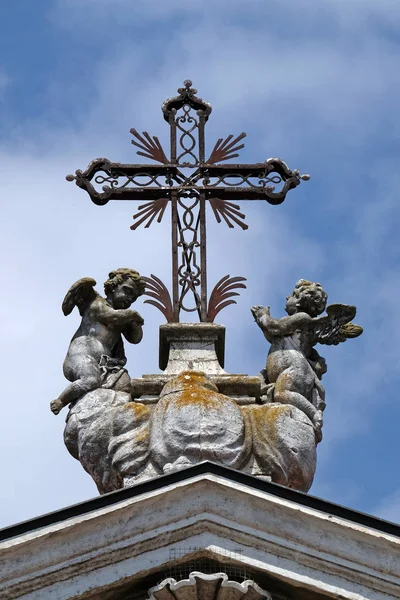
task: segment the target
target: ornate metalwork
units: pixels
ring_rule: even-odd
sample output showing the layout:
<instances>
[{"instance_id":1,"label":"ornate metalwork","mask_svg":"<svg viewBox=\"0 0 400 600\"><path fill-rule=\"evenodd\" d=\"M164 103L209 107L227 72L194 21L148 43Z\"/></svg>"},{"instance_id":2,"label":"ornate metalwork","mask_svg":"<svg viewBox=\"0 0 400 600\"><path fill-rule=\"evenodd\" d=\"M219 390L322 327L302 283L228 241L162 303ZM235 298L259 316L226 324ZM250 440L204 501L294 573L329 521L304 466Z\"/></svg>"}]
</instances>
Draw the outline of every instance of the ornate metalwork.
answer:
<instances>
[{"instance_id":1,"label":"ornate metalwork","mask_svg":"<svg viewBox=\"0 0 400 600\"><path fill-rule=\"evenodd\" d=\"M224 141L223 138L219 138L214 147L212 151L210 156L207 161L208 164L213 164L225 161L240 156L237 151L244 148L244 144L236 145L240 140L246 137L246 133L242 132L239 136L232 140L233 136L231 133Z\"/></svg>"},{"instance_id":2,"label":"ornate metalwork","mask_svg":"<svg viewBox=\"0 0 400 600\"><path fill-rule=\"evenodd\" d=\"M169 200L166 198L160 198L160 199L153 201L147 203L138 207L138 210L133 219L140 219L130 227L133 231L145 222L144 228L149 228L157 215L157 222L160 223L162 219Z\"/></svg>"},{"instance_id":3,"label":"ornate metalwork","mask_svg":"<svg viewBox=\"0 0 400 600\"><path fill-rule=\"evenodd\" d=\"M141 136L135 128L131 128L130 133L137 139L130 142L141 150L136 153L147 158L153 159L166 165L169 162L159 141L154 135L152 139L146 131Z\"/></svg>"},{"instance_id":4,"label":"ornate metalwork","mask_svg":"<svg viewBox=\"0 0 400 600\"><path fill-rule=\"evenodd\" d=\"M220 280L215 286L210 296L207 313L208 321L213 323L217 314L224 308L229 305L237 303L236 300L228 299L239 295L239 293L233 290L241 288L245 290L246 286L243 282L247 280L243 277L231 277L227 275Z\"/></svg>"},{"instance_id":5,"label":"ornate metalwork","mask_svg":"<svg viewBox=\"0 0 400 600\"><path fill-rule=\"evenodd\" d=\"M196 96L197 92L190 81L184 81L184 87L178 89L178 95L165 101L162 106L163 115L170 127L170 157L168 158L158 138L132 128L133 143L138 149L136 153L159 164L121 164L100 157L91 162L85 171L78 170L66 178L87 191L94 204L104 205L111 200L132 200L143 201L134 216L133 231L142 225L147 228L155 221L160 223L169 204L171 208L172 244L172 300L165 285L154 275L146 279L148 302L158 307L168 321L179 321L180 311L197 312L201 321L213 321L219 311L235 301L226 299L238 294L232 289L244 287L244 278L225 276L215 287L207 304L206 239L206 207L209 203L218 223L225 222L231 229L236 225L246 231L245 216L235 202L243 200L264 200L273 205L278 205L284 201L288 191L298 186L302 180L310 179L308 175L301 175L298 170L291 171L281 159L271 158L261 163L249 164L220 164L236 157L244 145L240 143L246 134L218 139L207 160L205 157L205 125L213 109L209 103Z\"/></svg>"},{"instance_id":6,"label":"ornate metalwork","mask_svg":"<svg viewBox=\"0 0 400 600\"><path fill-rule=\"evenodd\" d=\"M155 300L147 300L144 302L154 306L162 312L168 322L172 322L174 316L171 298L167 288L159 278L152 274L150 278L142 277L143 280L146 286L146 295L154 299Z\"/></svg>"},{"instance_id":7,"label":"ornate metalwork","mask_svg":"<svg viewBox=\"0 0 400 600\"><path fill-rule=\"evenodd\" d=\"M241 213L239 205L229 202L221 198L217 198L213 197L209 201L212 208L216 219L219 224L221 221L221 215L227 224L229 228L233 228L235 223L239 226L244 230L248 229L248 225L244 221L245 217L244 213Z\"/></svg>"}]
</instances>

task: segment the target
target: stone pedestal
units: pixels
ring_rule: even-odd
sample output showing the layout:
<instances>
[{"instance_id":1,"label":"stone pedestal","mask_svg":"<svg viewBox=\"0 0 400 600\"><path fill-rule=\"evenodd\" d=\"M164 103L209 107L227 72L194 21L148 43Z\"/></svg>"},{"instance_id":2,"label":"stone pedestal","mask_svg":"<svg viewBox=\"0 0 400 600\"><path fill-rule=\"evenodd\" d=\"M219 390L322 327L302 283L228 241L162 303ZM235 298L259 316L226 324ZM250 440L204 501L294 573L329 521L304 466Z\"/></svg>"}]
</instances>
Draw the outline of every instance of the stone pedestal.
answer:
<instances>
[{"instance_id":1,"label":"stone pedestal","mask_svg":"<svg viewBox=\"0 0 400 600\"><path fill-rule=\"evenodd\" d=\"M159 367L168 375L176 375L186 370L199 371L208 374L224 374L225 326L209 323L171 323L160 326Z\"/></svg>"},{"instance_id":2,"label":"stone pedestal","mask_svg":"<svg viewBox=\"0 0 400 600\"><path fill-rule=\"evenodd\" d=\"M185 371L204 373L213 384L217 386L219 392L231 397L240 405L253 403L260 399L262 379L258 376L250 376L243 374L229 374L224 370L225 330L224 326L211 323L171 323L160 326L159 341L159 366L163 373L157 374L146 374L139 378L132 379L131 395L133 399L138 399L145 404L152 404L157 403L164 385L172 378Z\"/></svg>"}]
</instances>

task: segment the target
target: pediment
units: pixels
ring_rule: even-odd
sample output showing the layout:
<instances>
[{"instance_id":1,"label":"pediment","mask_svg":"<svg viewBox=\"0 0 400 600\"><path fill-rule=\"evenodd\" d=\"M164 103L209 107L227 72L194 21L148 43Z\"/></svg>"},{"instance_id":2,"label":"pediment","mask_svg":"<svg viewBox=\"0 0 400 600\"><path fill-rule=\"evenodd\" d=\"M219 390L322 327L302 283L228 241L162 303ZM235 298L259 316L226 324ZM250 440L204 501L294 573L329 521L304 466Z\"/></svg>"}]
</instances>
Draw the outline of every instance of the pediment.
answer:
<instances>
[{"instance_id":1,"label":"pediment","mask_svg":"<svg viewBox=\"0 0 400 600\"><path fill-rule=\"evenodd\" d=\"M51 600L87 599L110 600L146 599L147 590L167 577L186 576L192 571L225 573L234 580L250 579L271 593L273 600L337 598L352 600L386 600L399 597L400 581L400 528L285 488L209 463L205 463L144 484L122 490L3 531L4 540L0 545L0 597Z\"/></svg>"},{"instance_id":2,"label":"pediment","mask_svg":"<svg viewBox=\"0 0 400 600\"><path fill-rule=\"evenodd\" d=\"M285 583L256 570L251 571L231 562L221 562L209 552L205 552L198 557L153 573L139 582L127 582L101 594L95 593L84 598L88 600L159 600L156 595L150 593L153 588L163 588L166 581L189 581L192 573L198 569L204 574L211 576L221 572L225 574L229 582L235 582L239 584L250 581L267 593L264 600L326 600L332 596L304 589ZM234 600L263 600L263 596L253 593L251 588L246 590L248 597L241 598L241 594L234 589L232 593ZM200 595L194 594L189 587L180 591L179 600L186 597L181 593L187 591L189 600L203 600ZM209 595L205 600L220 600ZM229 589L225 587L224 591L230 600L228 593Z\"/></svg>"}]
</instances>

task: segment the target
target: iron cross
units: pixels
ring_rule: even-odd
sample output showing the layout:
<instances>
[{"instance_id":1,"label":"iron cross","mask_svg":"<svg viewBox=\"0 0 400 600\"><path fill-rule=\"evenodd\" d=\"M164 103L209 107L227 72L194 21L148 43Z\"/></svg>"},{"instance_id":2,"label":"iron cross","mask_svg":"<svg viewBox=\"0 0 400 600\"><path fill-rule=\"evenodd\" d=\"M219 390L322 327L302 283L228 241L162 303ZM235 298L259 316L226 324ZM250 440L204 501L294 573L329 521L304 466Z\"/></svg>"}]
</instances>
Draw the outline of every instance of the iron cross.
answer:
<instances>
[{"instance_id":1,"label":"iron cross","mask_svg":"<svg viewBox=\"0 0 400 600\"><path fill-rule=\"evenodd\" d=\"M138 207L131 230L143 225L147 228L156 220L160 223L167 207L171 206L172 252L172 297L163 282L154 275L145 279L147 296L153 298L146 301L161 310L168 322L179 322L180 311L197 312L201 322L213 322L219 311L236 301L231 298L238 295L237 288L245 288L245 278L225 276L215 286L208 301L207 293L206 226L206 204L210 205L218 224L223 220L231 228L236 225L246 230L245 216L234 201L243 200L264 200L273 205L282 204L288 191L299 185L300 181L309 179L309 175L300 175L298 170L291 171L282 160L274 158L255 164L220 164L238 156L237 151L245 146L240 143L246 134L218 139L209 157L205 159L205 125L213 108L209 103L198 97L191 81L185 81L177 96L167 100L162 105L162 112L170 127L170 159L165 153L157 137L131 129L132 143L140 149L136 153L159 164L122 164L99 158L92 161L85 171L77 170L75 175L68 175L67 179L87 191L92 201L98 205L104 205L110 200L126 200L147 201ZM282 184L278 192L274 186Z\"/></svg>"}]
</instances>

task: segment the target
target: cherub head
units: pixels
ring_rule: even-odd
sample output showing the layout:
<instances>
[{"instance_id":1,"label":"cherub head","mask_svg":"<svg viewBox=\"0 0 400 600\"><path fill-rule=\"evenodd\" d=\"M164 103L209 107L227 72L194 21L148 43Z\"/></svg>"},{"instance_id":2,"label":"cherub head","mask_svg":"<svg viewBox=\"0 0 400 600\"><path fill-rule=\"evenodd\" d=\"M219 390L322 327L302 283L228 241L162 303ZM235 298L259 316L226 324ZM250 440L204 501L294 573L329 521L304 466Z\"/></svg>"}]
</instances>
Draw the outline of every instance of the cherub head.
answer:
<instances>
[{"instance_id":1,"label":"cherub head","mask_svg":"<svg viewBox=\"0 0 400 600\"><path fill-rule=\"evenodd\" d=\"M140 274L134 270L126 268L119 268L109 273L109 278L104 284L104 288L107 299L115 309L127 309L138 297L144 293L145 289L145 284L141 278Z\"/></svg>"},{"instance_id":2,"label":"cherub head","mask_svg":"<svg viewBox=\"0 0 400 600\"><path fill-rule=\"evenodd\" d=\"M303 279L300 279L296 284L293 292L287 299L285 310L290 315L300 312L304 312L308 314L312 317L315 317L324 312L326 305L328 296L320 284L311 282Z\"/></svg>"}]
</instances>

